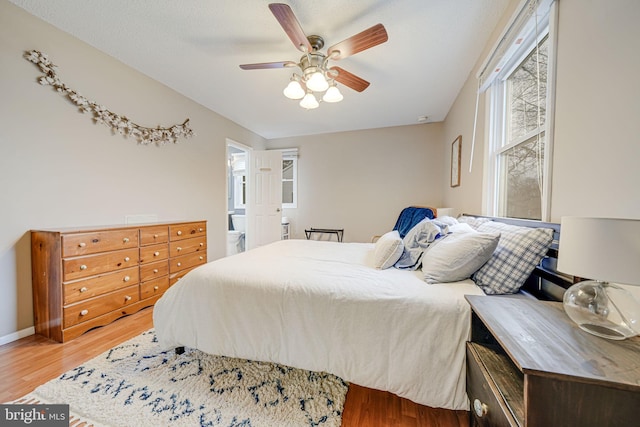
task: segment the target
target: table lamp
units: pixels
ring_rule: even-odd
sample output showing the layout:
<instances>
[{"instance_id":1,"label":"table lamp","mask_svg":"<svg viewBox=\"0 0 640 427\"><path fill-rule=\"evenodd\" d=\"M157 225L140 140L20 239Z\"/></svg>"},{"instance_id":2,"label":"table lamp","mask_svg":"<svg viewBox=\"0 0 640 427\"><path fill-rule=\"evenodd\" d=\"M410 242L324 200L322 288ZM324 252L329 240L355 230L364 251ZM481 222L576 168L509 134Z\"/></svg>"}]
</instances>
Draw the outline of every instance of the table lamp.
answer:
<instances>
[{"instance_id":1,"label":"table lamp","mask_svg":"<svg viewBox=\"0 0 640 427\"><path fill-rule=\"evenodd\" d=\"M557 270L577 277L590 279L576 283L565 291L563 302L565 312L583 330L594 335L608 339L621 340L640 334L640 304L633 294L620 285L640 285L640 220L624 219L572 217L562 217Z\"/></svg>"}]
</instances>

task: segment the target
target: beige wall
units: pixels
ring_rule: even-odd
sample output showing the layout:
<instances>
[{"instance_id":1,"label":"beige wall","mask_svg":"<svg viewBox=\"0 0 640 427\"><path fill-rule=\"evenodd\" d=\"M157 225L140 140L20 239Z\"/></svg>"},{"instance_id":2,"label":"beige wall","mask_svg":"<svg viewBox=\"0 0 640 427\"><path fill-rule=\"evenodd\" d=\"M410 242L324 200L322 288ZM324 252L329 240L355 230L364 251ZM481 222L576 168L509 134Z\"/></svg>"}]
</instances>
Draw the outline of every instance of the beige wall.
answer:
<instances>
[{"instance_id":1,"label":"beige wall","mask_svg":"<svg viewBox=\"0 0 640 427\"><path fill-rule=\"evenodd\" d=\"M580 0L559 0L559 6L555 130L555 144L553 158L551 221L559 222L562 216L571 215L640 218L640 167L640 140L638 136L637 125L640 109L638 98L640 94L640 27L636 24L640 13L640 3L636 0L592 0L587 2ZM482 161L484 149L484 95L480 99L480 113L473 173L467 173L475 102L476 66L449 113L444 124L445 140L441 143L447 148L458 133L463 135L463 165L461 187L449 188L445 183L443 198L444 203L469 212L482 212ZM491 47L519 0L514 0L477 65L483 60L487 50ZM449 151L444 151L445 161L449 162Z\"/></svg>"},{"instance_id":2,"label":"beige wall","mask_svg":"<svg viewBox=\"0 0 640 427\"><path fill-rule=\"evenodd\" d=\"M268 148L280 148L299 147L298 175L299 183L298 209L286 209L284 214L291 219L293 238L304 238L304 229L310 227L345 228L344 241L359 242L370 241L372 235L384 233L392 228L401 209L412 204L437 206L441 202L442 150L442 123L431 124L377 129L274 140L268 141Z\"/></svg>"},{"instance_id":3,"label":"beige wall","mask_svg":"<svg viewBox=\"0 0 640 427\"><path fill-rule=\"evenodd\" d=\"M263 139L20 10L5 0L0 0L0 143L0 183L3 211L0 235L0 337L32 326L29 239L28 231L33 228L121 223L127 214L157 214L160 220L205 218L209 221L209 259L224 256L226 239L225 139L230 139L258 148L265 148ZM344 227L346 241L367 241L371 235L390 230L401 208L414 203L454 207L459 212L482 212L482 163L484 148L484 96L481 100L473 172L468 172L475 103L475 68L459 94L444 123L340 133L268 141L268 148L300 147L299 209L284 211L292 220L294 237L303 238L305 227ZM555 140L551 220L558 221L562 215L590 215L640 218L639 171L640 145L635 127L640 113L637 97L640 92L640 33L634 19L640 16L640 3L635 0L560 0ZM58 94L34 82L40 71L21 57L25 50L37 49L50 54L63 80L86 96L147 125L174 124L188 117L198 136L174 146L145 147L111 134L106 127L95 125ZM448 186L451 142L462 134L461 187ZM519 1L513 0L494 36L478 59L479 65Z\"/></svg>"},{"instance_id":4,"label":"beige wall","mask_svg":"<svg viewBox=\"0 0 640 427\"><path fill-rule=\"evenodd\" d=\"M159 220L208 219L209 258L214 259L225 255L226 241L225 145L227 138L260 148L264 146L263 139L102 53L22 11L5 0L0 0L0 168L0 202L2 206L0 237L0 338L33 326L32 314L29 229L39 228L123 223L127 214L156 214ZM181 122L188 116L197 135L176 145L157 146L139 146L135 141L112 135L108 127L93 124L90 116L79 113L74 105L50 88L37 84L38 68L23 58L23 52L33 48L45 52L59 68L58 73L62 80L88 98L101 103L115 113L126 115L141 125L169 125Z\"/></svg>"},{"instance_id":5,"label":"beige wall","mask_svg":"<svg viewBox=\"0 0 640 427\"><path fill-rule=\"evenodd\" d=\"M640 218L640 135L638 128L640 113L640 24L640 2L636 0L597 1L561 0L559 31L554 166L552 198L552 220L559 220L562 215L583 215Z\"/></svg>"}]
</instances>

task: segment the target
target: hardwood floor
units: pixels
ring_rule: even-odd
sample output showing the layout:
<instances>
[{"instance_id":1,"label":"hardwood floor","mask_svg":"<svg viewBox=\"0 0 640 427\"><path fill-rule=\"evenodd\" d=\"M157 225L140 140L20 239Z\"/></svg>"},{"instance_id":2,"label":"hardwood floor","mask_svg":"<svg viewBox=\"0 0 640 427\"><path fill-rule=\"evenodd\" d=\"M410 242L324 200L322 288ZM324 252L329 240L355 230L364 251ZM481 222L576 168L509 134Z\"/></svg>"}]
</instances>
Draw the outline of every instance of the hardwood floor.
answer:
<instances>
[{"instance_id":1,"label":"hardwood floor","mask_svg":"<svg viewBox=\"0 0 640 427\"><path fill-rule=\"evenodd\" d=\"M37 335L27 337L0 347L0 402L12 401L30 392L36 387L116 345L131 338L152 327L152 308L148 308L103 327L95 329L69 342L62 344L51 341ZM399 427L463 427L468 425L468 416L466 411L454 411L425 407L389 393L370 389L351 384L347 396L343 416L343 427L361 426L366 427L390 426Z\"/></svg>"}]
</instances>

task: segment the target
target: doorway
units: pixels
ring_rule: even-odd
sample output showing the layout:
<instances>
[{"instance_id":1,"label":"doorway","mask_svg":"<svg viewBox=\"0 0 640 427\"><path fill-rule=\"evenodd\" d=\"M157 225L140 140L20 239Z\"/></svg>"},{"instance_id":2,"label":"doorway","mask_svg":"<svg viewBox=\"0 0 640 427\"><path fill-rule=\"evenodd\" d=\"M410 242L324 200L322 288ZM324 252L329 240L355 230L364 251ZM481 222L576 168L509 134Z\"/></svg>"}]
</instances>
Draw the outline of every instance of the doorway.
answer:
<instances>
[{"instance_id":1,"label":"doorway","mask_svg":"<svg viewBox=\"0 0 640 427\"><path fill-rule=\"evenodd\" d=\"M250 194L250 186L247 181L248 177L247 171L249 155L251 148L240 143L227 139L226 151L227 167L227 217L227 245L226 256L237 254L246 250L247 228L247 204Z\"/></svg>"}]
</instances>

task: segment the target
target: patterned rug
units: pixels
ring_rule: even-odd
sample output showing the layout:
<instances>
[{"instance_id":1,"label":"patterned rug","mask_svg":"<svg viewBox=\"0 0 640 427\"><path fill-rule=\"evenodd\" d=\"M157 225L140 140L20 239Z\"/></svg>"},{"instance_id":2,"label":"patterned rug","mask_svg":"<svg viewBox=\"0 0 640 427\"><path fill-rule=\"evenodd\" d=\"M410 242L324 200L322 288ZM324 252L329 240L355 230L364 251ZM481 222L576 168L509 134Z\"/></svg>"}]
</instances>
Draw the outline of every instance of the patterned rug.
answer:
<instances>
[{"instance_id":1,"label":"patterned rug","mask_svg":"<svg viewBox=\"0 0 640 427\"><path fill-rule=\"evenodd\" d=\"M246 426L340 426L343 407L348 385L341 379L332 375L296 369L280 365L215 356L187 348L185 354L177 355L172 351L161 353L152 329L100 355L84 364L41 386L15 403L69 404L72 424L85 422L87 426Z\"/></svg>"}]
</instances>

